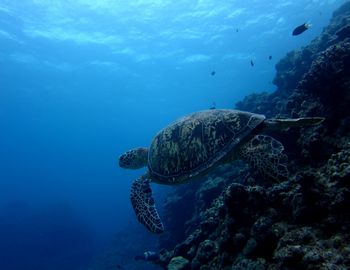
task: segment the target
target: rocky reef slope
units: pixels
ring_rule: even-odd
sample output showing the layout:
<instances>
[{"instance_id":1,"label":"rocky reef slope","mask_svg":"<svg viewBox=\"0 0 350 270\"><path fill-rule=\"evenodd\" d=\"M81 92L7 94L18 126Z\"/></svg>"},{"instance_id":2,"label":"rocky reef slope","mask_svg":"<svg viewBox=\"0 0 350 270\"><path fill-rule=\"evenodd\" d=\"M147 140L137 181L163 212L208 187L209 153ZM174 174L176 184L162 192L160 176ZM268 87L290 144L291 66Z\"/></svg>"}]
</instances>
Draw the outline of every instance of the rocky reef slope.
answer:
<instances>
[{"instance_id":1,"label":"rocky reef slope","mask_svg":"<svg viewBox=\"0 0 350 270\"><path fill-rule=\"evenodd\" d=\"M167 200L165 210L165 220L168 232L162 236L159 244L162 249L159 264L165 269L330 269L350 269L350 63L350 5L348 1L334 13L330 24L319 37L306 47L290 53L276 65L277 73L274 80L277 90L271 94L263 93L249 96L237 104L235 108L264 114L270 117L289 117L324 116L326 119L321 126L310 128L292 129L272 135L284 144L289 158L289 167L291 174L288 181L277 183L268 183L252 172L243 164L238 163L234 170L225 166L210 176L204 181L178 188Z\"/></svg>"}]
</instances>

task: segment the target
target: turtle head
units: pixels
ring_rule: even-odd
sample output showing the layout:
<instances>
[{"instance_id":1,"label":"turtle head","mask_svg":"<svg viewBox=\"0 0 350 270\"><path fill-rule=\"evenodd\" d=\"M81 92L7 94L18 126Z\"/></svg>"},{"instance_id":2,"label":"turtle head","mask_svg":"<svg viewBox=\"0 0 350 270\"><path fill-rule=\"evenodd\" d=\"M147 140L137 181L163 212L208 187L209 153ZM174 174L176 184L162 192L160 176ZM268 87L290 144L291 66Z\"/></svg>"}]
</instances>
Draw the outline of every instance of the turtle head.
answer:
<instances>
[{"instance_id":1,"label":"turtle head","mask_svg":"<svg viewBox=\"0 0 350 270\"><path fill-rule=\"evenodd\" d=\"M148 148L139 147L141 148L136 148L128 151L122 154L119 158L119 166L123 168L130 169L138 169L146 166L148 161Z\"/></svg>"}]
</instances>

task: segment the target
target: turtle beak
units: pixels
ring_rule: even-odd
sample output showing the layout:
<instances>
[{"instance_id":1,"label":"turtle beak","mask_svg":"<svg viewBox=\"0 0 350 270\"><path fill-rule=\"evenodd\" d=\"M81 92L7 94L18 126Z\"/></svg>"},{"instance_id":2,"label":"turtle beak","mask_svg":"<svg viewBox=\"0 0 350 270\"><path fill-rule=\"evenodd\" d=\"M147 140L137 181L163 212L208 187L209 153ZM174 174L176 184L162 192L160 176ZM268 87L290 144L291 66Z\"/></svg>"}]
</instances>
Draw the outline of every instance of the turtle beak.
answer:
<instances>
[{"instance_id":1,"label":"turtle beak","mask_svg":"<svg viewBox=\"0 0 350 270\"><path fill-rule=\"evenodd\" d=\"M119 167L126 169L138 169L143 167L143 165L139 164L138 160L136 157L134 152L132 151L128 151L120 156L119 159Z\"/></svg>"},{"instance_id":2,"label":"turtle beak","mask_svg":"<svg viewBox=\"0 0 350 270\"><path fill-rule=\"evenodd\" d=\"M119 165L121 168L130 169L139 169L146 166L147 165L148 151L146 148L136 148L123 153L119 158Z\"/></svg>"},{"instance_id":3,"label":"turtle beak","mask_svg":"<svg viewBox=\"0 0 350 270\"><path fill-rule=\"evenodd\" d=\"M119 167L124 168L130 168L130 164L131 166L129 159L128 159L126 154L122 154L119 158Z\"/></svg>"}]
</instances>

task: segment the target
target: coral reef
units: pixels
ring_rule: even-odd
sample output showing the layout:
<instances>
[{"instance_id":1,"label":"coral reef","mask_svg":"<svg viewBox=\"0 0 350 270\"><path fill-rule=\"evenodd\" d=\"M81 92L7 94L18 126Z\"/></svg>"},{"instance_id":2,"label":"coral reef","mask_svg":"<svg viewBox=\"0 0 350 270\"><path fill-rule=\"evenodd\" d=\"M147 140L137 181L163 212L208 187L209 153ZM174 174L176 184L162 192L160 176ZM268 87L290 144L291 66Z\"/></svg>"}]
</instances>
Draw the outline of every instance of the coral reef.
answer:
<instances>
[{"instance_id":1,"label":"coral reef","mask_svg":"<svg viewBox=\"0 0 350 270\"><path fill-rule=\"evenodd\" d=\"M172 258L168 266L168 270L183 270L190 269L190 265L188 260L180 256Z\"/></svg>"},{"instance_id":2,"label":"coral reef","mask_svg":"<svg viewBox=\"0 0 350 270\"><path fill-rule=\"evenodd\" d=\"M268 183L239 163L229 168L225 167L192 186L178 187L168 199L165 208L166 221L168 233L160 239L160 265L165 269L306 269L350 269L350 213L348 209L350 202L350 47L349 39L350 19L350 1L335 11L329 26L324 29L323 33L308 46L290 53L276 65L277 73L274 80L277 90L271 94L266 93L250 95L236 105L238 109L262 113L270 117L288 117L323 116L327 119L321 126L302 129L291 129L281 134L272 134L285 145L289 158L290 176L288 180L280 183Z\"/></svg>"}]
</instances>

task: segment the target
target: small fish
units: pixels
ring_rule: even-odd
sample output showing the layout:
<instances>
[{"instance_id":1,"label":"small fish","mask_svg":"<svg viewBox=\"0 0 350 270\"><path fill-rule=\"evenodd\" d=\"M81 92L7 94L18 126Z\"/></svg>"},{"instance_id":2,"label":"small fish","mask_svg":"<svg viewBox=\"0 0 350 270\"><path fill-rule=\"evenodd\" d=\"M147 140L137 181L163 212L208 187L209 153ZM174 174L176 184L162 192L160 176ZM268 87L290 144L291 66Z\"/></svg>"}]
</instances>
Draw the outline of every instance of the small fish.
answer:
<instances>
[{"instance_id":1,"label":"small fish","mask_svg":"<svg viewBox=\"0 0 350 270\"><path fill-rule=\"evenodd\" d=\"M292 33L293 36L299 35L308 29L311 25L306 23L303 24L295 28Z\"/></svg>"},{"instance_id":2,"label":"small fish","mask_svg":"<svg viewBox=\"0 0 350 270\"><path fill-rule=\"evenodd\" d=\"M214 76L216 73L217 72L213 71L211 72L211 76Z\"/></svg>"},{"instance_id":3,"label":"small fish","mask_svg":"<svg viewBox=\"0 0 350 270\"><path fill-rule=\"evenodd\" d=\"M239 32L239 29L237 27L236 32Z\"/></svg>"},{"instance_id":4,"label":"small fish","mask_svg":"<svg viewBox=\"0 0 350 270\"><path fill-rule=\"evenodd\" d=\"M250 62L250 63L252 67L254 67L254 63L252 59Z\"/></svg>"},{"instance_id":5,"label":"small fish","mask_svg":"<svg viewBox=\"0 0 350 270\"><path fill-rule=\"evenodd\" d=\"M118 264L117 267L117 269L121 269L121 265Z\"/></svg>"},{"instance_id":6,"label":"small fish","mask_svg":"<svg viewBox=\"0 0 350 270\"><path fill-rule=\"evenodd\" d=\"M270 54L269 59L270 60L272 60L272 56Z\"/></svg>"}]
</instances>

